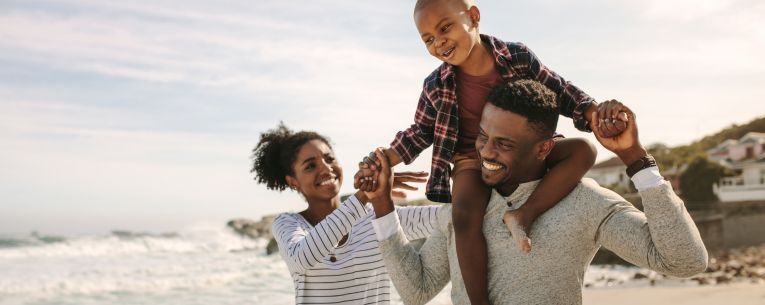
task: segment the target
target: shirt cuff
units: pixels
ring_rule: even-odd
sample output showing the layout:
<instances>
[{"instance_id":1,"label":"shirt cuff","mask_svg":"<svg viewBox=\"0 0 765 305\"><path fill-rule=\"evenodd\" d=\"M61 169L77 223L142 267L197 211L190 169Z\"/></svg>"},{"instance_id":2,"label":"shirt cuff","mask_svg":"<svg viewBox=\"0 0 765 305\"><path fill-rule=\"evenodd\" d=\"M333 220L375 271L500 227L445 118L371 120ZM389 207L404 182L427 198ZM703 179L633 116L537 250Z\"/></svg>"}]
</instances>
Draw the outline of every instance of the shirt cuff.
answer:
<instances>
[{"instance_id":1,"label":"shirt cuff","mask_svg":"<svg viewBox=\"0 0 765 305\"><path fill-rule=\"evenodd\" d=\"M371 221L378 241L383 241L387 239L396 234L400 226L400 222L398 217L398 213L394 211L386 215L379 218L374 219Z\"/></svg>"},{"instance_id":2,"label":"shirt cuff","mask_svg":"<svg viewBox=\"0 0 765 305\"><path fill-rule=\"evenodd\" d=\"M631 178L636 188L639 192L648 189L659 186L663 183L664 179L661 175L657 166L651 166L653 167L646 168L639 171Z\"/></svg>"}]
</instances>

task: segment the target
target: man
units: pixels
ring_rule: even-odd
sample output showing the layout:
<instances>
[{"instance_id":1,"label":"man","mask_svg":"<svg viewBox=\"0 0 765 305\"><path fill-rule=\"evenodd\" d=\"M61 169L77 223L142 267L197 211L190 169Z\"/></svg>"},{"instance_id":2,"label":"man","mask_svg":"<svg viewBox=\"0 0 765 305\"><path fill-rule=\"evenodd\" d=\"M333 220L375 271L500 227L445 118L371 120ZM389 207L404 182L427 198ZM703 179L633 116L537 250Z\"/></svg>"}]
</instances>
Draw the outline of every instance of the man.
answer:
<instances>
[{"instance_id":1,"label":"man","mask_svg":"<svg viewBox=\"0 0 765 305\"><path fill-rule=\"evenodd\" d=\"M663 180L655 163L640 144L634 115L625 107L630 117L626 131L614 138L602 138L603 131L596 128L595 135L602 145L616 154L628 166L628 171L643 200L645 213L641 212L617 194L598 185L590 179L585 179L565 198L538 219L530 233L537 237L530 253L526 254L516 246L502 220L503 214L522 205L545 173L544 159L555 144L552 138L557 122L558 113L554 95L536 81L519 80L499 85L493 90L483 111L476 145L482 164L482 181L494 188L484 219L483 230L488 245L489 267L489 298L493 304L580 304L583 276L596 251L603 246L635 265L678 277L688 277L705 270L708 256L697 229L681 201L673 192L669 183ZM409 244L403 234L390 197L390 168L379 149L377 155L383 162L377 190L368 194L372 200L377 218L373 222L386 266L396 288L406 304L425 304L452 279L452 300L454 304L469 304L457 259L449 204L444 205L439 213L439 227L418 252Z\"/></svg>"}]
</instances>

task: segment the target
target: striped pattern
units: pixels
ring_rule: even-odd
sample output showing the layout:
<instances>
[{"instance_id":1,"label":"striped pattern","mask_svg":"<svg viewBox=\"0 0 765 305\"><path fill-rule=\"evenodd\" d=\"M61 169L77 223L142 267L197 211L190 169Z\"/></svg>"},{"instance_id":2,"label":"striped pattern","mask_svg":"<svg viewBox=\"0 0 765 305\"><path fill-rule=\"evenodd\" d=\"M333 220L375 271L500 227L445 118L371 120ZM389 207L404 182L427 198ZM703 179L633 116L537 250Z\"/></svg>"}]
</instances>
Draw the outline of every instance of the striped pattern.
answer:
<instances>
[{"instance_id":1,"label":"striped pattern","mask_svg":"<svg viewBox=\"0 0 765 305\"><path fill-rule=\"evenodd\" d=\"M287 264L295 283L296 304L389 304L391 283L380 253L378 242L371 221L375 216L371 204L362 204L352 195L337 209L314 227L297 213L283 213L276 218L273 224L273 229L282 257ZM417 239L427 237L436 229L438 206L425 206L423 207L405 207L396 209L406 236L410 239ZM336 246L344 234L348 234L348 240L342 246ZM336 258L335 262L329 261L332 253Z\"/></svg>"},{"instance_id":2,"label":"striped pattern","mask_svg":"<svg viewBox=\"0 0 765 305\"><path fill-rule=\"evenodd\" d=\"M422 91L415 114L414 123L408 129L398 132L390 146L401 158L404 163L409 164L425 149L433 145L430 177L426 187L426 195L429 200L446 203L451 202L450 183L450 163L455 152L459 133L459 113L456 89L455 67L444 62L425 79ZM490 47L495 61L495 66L504 80L519 79L531 79L539 81L556 94L560 113L573 119L575 127L583 131L589 131L587 119L583 115L585 110L596 101L575 86L542 64L532 51L520 43L505 42L499 39L486 35L481 35L482 42Z\"/></svg>"}]
</instances>

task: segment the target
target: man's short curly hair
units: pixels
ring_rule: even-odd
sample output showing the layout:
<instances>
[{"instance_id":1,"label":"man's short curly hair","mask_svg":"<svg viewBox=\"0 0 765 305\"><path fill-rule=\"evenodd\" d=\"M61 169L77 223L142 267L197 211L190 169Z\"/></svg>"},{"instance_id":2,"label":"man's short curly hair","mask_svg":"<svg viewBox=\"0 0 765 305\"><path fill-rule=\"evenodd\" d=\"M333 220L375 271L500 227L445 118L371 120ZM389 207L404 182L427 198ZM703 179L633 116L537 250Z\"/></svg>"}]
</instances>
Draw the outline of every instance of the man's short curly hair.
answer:
<instances>
[{"instance_id":1,"label":"man's short curly hair","mask_svg":"<svg viewBox=\"0 0 765 305\"><path fill-rule=\"evenodd\" d=\"M285 126L282 121L276 128L268 131L260 135L260 139L252 152L252 156L253 164L250 172L255 174L254 179L259 183L265 184L268 189L282 191L289 187L285 177L288 175L295 175L292 166L296 159L298 152L303 145L312 140L320 140L332 148L329 139L315 132L309 131L294 132Z\"/></svg>"},{"instance_id":2,"label":"man's short curly hair","mask_svg":"<svg viewBox=\"0 0 765 305\"><path fill-rule=\"evenodd\" d=\"M520 79L508 82L504 82L496 86L492 89L487 97L488 102L501 109L512 112L527 118L529 126L542 138L549 138L553 136L555 132L559 115L559 112L555 94L539 82L532 80Z\"/></svg>"}]
</instances>

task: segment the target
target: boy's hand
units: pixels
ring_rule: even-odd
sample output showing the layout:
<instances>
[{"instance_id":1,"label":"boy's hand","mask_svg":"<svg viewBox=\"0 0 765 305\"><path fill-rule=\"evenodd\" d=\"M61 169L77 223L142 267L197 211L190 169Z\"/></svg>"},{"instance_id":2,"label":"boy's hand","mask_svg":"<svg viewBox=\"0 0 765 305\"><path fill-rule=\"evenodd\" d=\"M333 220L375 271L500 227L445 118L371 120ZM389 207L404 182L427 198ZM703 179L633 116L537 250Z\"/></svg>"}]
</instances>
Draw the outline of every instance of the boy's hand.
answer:
<instances>
[{"instance_id":1,"label":"boy's hand","mask_svg":"<svg viewBox=\"0 0 765 305\"><path fill-rule=\"evenodd\" d=\"M628 165L639 159L647 154L646 150L642 146L639 140L635 114L630 109L623 105L622 107L628 117L627 126L624 132L616 136L608 137L601 128L593 131L598 141L607 149L615 153L624 163ZM595 113L595 118L598 118L599 113Z\"/></svg>"},{"instance_id":2,"label":"boy's hand","mask_svg":"<svg viewBox=\"0 0 765 305\"><path fill-rule=\"evenodd\" d=\"M597 105L590 118L590 128L593 132L597 129L603 135L608 138L616 136L620 134L627 128L628 118L626 111L627 107L616 100L609 100Z\"/></svg>"}]
</instances>

